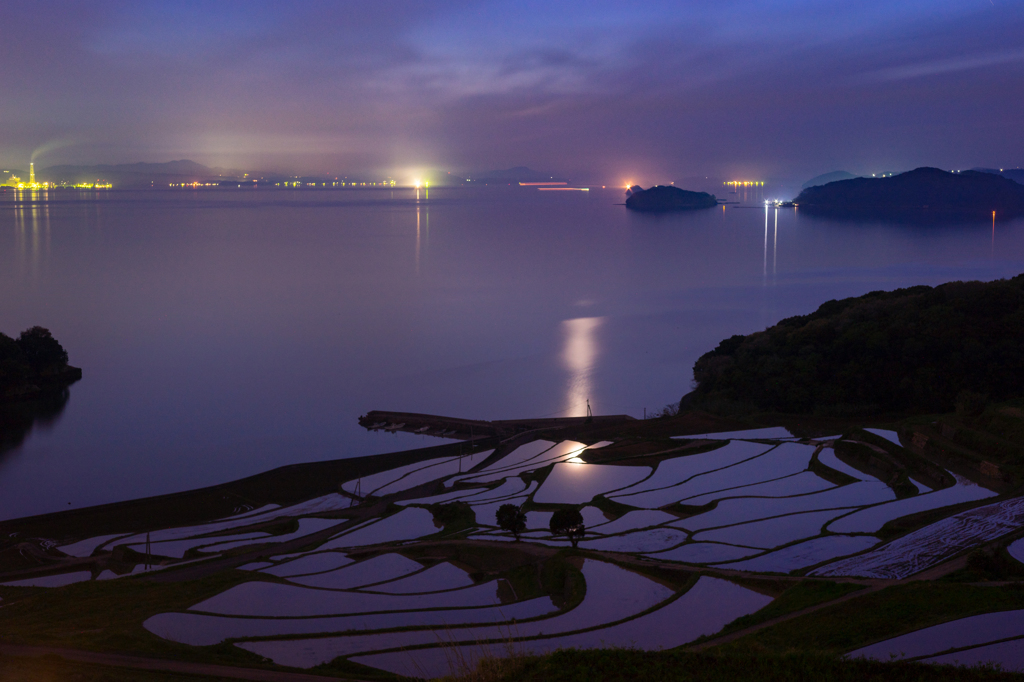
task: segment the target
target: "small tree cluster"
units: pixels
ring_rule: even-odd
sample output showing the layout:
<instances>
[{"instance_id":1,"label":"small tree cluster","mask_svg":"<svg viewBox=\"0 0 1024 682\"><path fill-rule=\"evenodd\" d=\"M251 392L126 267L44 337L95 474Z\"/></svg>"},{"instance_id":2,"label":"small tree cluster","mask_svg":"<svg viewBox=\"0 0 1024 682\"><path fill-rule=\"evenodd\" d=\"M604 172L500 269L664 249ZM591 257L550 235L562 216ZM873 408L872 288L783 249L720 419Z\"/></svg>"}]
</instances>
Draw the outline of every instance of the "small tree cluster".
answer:
<instances>
[{"instance_id":1,"label":"small tree cluster","mask_svg":"<svg viewBox=\"0 0 1024 682\"><path fill-rule=\"evenodd\" d=\"M653 413L652 418L670 418L678 415L680 411L680 405L677 401L676 403L670 403L660 410Z\"/></svg>"},{"instance_id":2,"label":"small tree cluster","mask_svg":"<svg viewBox=\"0 0 1024 682\"><path fill-rule=\"evenodd\" d=\"M521 533L525 531L526 527L526 514L519 506L512 504L504 504L499 507L496 513L496 520L498 525L502 530L513 533L517 542L519 541Z\"/></svg>"},{"instance_id":3,"label":"small tree cluster","mask_svg":"<svg viewBox=\"0 0 1024 682\"><path fill-rule=\"evenodd\" d=\"M446 528L459 523L470 524L475 520L474 512L469 504L463 501L455 501L450 503L434 505L431 509L435 522Z\"/></svg>"},{"instance_id":4,"label":"small tree cluster","mask_svg":"<svg viewBox=\"0 0 1024 682\"><path fill-rule=\"evenodd\" d=\"M569 539L573 547L577 547L579 540L583 538L585 534L585 527L582 516L579 510L574 508L563 508L554 512L550 521L549 526L552 535L564 535Z\"/></svg>"}]
</instances>

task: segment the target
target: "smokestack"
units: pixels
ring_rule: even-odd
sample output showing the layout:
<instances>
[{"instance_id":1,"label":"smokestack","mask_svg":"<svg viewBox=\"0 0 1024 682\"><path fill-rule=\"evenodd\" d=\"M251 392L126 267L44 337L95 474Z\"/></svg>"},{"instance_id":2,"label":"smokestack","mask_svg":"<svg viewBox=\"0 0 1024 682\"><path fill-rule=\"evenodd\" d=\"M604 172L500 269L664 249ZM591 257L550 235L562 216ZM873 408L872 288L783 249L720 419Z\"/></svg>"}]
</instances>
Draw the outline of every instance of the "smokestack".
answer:
<instances>
[{"instance_id":1,"label":"smokestack","mask_svg":"<svg viewBox=\"0 0 1024 682\"><path fill-rule=\"evenodd\" d=\"M35 184L34 163L30 163L30 184Z\"/></svg>"}]
</instances>

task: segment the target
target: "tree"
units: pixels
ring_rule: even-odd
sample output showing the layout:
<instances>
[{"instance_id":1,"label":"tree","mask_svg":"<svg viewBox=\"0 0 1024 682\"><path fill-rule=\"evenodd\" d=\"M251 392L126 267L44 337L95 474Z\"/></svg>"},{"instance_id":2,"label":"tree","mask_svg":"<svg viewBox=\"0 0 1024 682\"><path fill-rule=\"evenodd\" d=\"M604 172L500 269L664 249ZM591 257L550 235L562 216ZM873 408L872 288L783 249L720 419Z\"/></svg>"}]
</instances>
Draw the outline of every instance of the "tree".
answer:
<instances>
[{"instance_id":1,"label":"tree","mask_svg":"<svg viewBox=\"0 0 1024 682\"><path fill-rule=\"evenodd\" d=\"M566 535L575 549L580 539L584 538L585 530L582 516L579 510L574 508L563 508L556 511L552 516L549 526L550 530L553 535Z\"/></svg>"},{"instance_id":2,"label":"tree","mask_svg":"<svg viewBox=\"0 0 1024 682\"><path fill-rule=\"evenodd\" d=\"M13 384L23 380L30 375L31 370L17 341L0 332L0 391L5 383Z\"/></svg>"},{"instance_id":3,"label":"tree","mask_svg":"<svg viewBox=\"0 0 1024 682\"><path fill-rule=\"evenodd\" d=\"M39 374L55 373L65 368L68 362L68 353L46 328L35 326L22 332L16 342L29 365Z\"/></svg>"},{"instance_id":4,"label":"tree","mask_svg":"<svg viewBox=\"0 0 1024 682\"><path fill-rule=\"evenodd\" d=\"M496 520L499 527L503 530L513 533L517 542L519 541L520 535L526 528L526 513L522 511L521 507L513 504L505 504L500 506L496 513Z\"/></svg>"}]
</instances>

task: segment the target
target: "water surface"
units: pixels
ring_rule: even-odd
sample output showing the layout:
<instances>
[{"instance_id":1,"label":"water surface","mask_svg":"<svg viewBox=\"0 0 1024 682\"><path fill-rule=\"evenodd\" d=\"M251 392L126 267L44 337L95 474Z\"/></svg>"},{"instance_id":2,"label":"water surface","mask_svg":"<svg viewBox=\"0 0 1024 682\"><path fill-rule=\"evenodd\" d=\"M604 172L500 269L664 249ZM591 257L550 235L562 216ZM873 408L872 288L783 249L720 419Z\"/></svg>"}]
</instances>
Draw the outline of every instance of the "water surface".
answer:
<instances>
[{"instance_id":1,"label":"water surface","mask_svg":"<svg viewBox=\"0 0 1024 682\"><path fill-rule=\"evenodd\" d=\"M7 518L177 491L226 481L287 464L384 452L440 442L407 434L367 434L355 422L370 409L404 410L491 419L585 414L587 399L595 412L641 415L678 399L690 389L694 360L729 335L759 330L783 317L809 312L824 300L914 284L1015 275L1023 270L1024 222L954 226L917 226L827 221L792 212L730 207L696 213L656 216L626 213L619 191L539 192L516 187L415 191L146 193L116 192L21 205L0 202L0 331L12 335L36 323L52 330L84 372L60 418L31 432L21 447L0 456L0 517Z\"/></svg>"}]
</instances>

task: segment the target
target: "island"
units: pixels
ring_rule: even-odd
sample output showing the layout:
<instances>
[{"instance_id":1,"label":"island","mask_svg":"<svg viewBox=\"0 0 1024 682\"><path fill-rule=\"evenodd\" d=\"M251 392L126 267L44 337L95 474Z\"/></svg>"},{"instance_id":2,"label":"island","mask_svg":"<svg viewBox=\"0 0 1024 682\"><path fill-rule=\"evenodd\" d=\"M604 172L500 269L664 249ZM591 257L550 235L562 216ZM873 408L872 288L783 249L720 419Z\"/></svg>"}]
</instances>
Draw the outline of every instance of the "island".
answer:
<instances>
[{"instance_id":1,"label":"island","mask_svg":"<svg viewBox=\"0 0 1024 682\"><path fill-rule=\"evenodd\" d=\"M628 209L643 212L663 212L711 208L718 205L717 198L713 195L703 192L693 192L670 186L655 186L645 190L635 186L630 188L630 194L625 203Z\"/></svg>"},{"instance_id":2,"label":"island","mask_svg":"<svg viewBox=\"0 0 1024 682\"><path fill-rule=\"evenodd\" d=\"M0 455L20 445L38 421L52 421L64 410L69 398L69 386L81 378L82 369L68 365L68 354L47 329L37 326L23 331L16 340L0 332Z\"/></svg>"},{"instance_id":3,"label":"island","mask_svg":"<svg viewBox=\"0 0 1024 682\"><path fill-rule=\"evenodd\" d=\"M967 216L990 217L994 211L999 219L1024 215L1024 186L999 175L974 171L951 172L929 167L922 167L902 174L875 178L864 177L842 180L804 189L794 201L800 209L815 213L858 216L873 215L913 217L936 216Z\"/></svg>"},{"instance_id":4,"label":"island","mask_svg":"<svg viewBox=\"0 0 1024 682\"><path fill-rule=\"evenodd\" d=\"M68 365L68 353L46 328L36 326L22 332L16 340L0 332L0 404L36 399L46 394L59 393L82 377L82 369Z\"/></svg>"}]
</instances>

